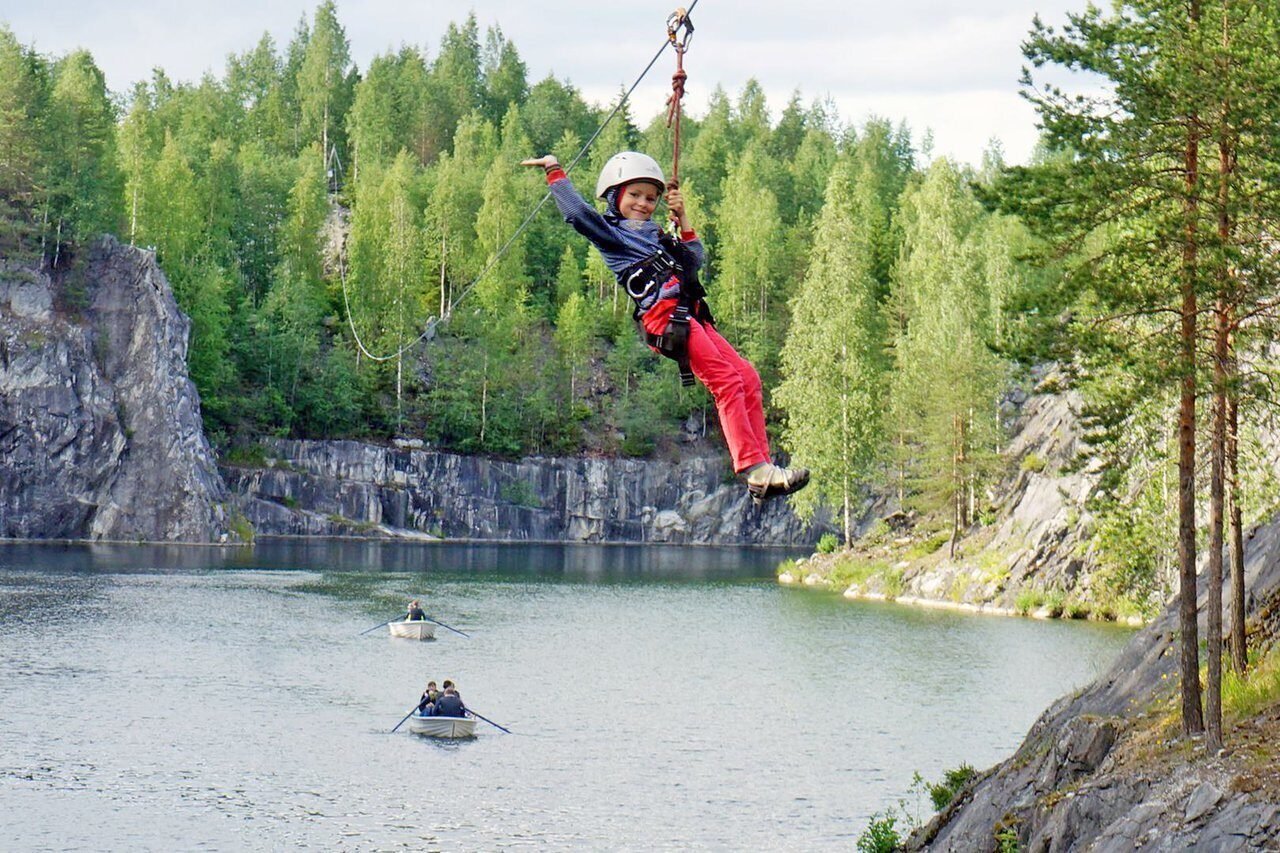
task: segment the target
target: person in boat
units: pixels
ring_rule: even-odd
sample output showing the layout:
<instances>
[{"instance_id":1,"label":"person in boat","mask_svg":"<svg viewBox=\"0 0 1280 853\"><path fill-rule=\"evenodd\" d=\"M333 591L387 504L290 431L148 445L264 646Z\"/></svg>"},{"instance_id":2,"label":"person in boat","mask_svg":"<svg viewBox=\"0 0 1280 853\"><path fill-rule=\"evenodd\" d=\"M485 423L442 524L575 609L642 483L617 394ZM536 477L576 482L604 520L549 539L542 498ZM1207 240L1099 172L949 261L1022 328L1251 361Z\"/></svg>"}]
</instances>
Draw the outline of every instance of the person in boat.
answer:
<instances>
[{"instance_id":1,"label":"person in boat","mask_svg":"<svg viewBox=\"0 0 1280 853\"><path fill-rule=\"evenodd\" d=\"M467 716L467 710L456 689L451 683L447 682L443 693L435 703L433 716L458 717L463 717Z\"/></svg>"},{"instance_id":2,"label":"person in boat","mask_svg":"<svg viewBox=\"0 0 1280 853\"><path fill-rule=\"evenodd\" d=\"M427 617L420 605L419 600L413 600L410 604L406 615L402 621L426 621Z\"/></svg>"},{"instance_id":3,"label":"person in boat","mask_svg":"<svg viewBox=\"0 0 1280 853\"><path fill-rule=\"evenodd\" d=\"M523 160L522 165L543 167L551 194L566 222L595 246L635 304L633 315L651 349L678 362L683 384L690 385L696 376L712 395L736 473L745 480L748 491L756 502L797 491L808 484L809 472L802 468L786 468L773 464L765 427L762 384L757 370L717 332L697 276L706 252L688 217L683 197L676 185L668 186L658 162L643 153L627 151L616 154L607 162L596 184L596 196L606 202L607 210L603 215L576 191L554 154ZM666 204L678 228L678 238L667 233L651 219L664 192Z\"/></svg>"},{"instance_id":4,"label":"person in boat","mask_svg":"<svg viewBox=\"0 0 1280 853\"><path fill-rule=\"evenodd\" d=\"M422 716L431 716L434 710L435 705L442 694L438 688L436 682L433 680L429 681L420 699L418 706L418 713Z\"/></svg>"}]
</instances>

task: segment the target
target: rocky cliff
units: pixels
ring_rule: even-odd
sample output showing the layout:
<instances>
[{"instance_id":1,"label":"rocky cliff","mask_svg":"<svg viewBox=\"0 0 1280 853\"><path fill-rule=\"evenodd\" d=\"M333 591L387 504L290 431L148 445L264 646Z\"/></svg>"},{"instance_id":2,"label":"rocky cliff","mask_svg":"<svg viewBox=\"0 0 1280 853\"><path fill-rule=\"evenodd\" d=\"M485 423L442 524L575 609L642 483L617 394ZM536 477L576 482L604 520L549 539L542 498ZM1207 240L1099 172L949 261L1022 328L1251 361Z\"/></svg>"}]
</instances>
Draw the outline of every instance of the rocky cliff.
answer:
<instances>
[{"instance_id":1,"label":"rocky cliff","mask_svg":"<svg viewBox=\"0 0 1280 853\"><path fill-rule=\"evenodd\" d=\"M176 305L170 287L151 254L104 237L55 277L14 261L0 260L0 538L74 538L212 542L227 538L227 494L203 431L198 393L188 377L185 361L190 323Z\"/></svg>"},{"instance_id":2,"label":"rocky cliff","mask_svg":"<svg viewBox=\"0 0 1280 853\"><path fill-rule=\"evenodd\" d=\"M780 575L781 581L828 585L851 598L893 599L905 603L952 606L982 612L1014 613L1035 601L1029 609L1046 611L1039 615L1060 615L1067 604L1075 615L1084 615L1097 605L1092 587L1095 565L1088 543L1093 521L1085 501L1097 485L1098 473L1077 465L1082 438L1077 409L1081 402L1077 393L1058 391L1051 377L1046 380L1041 371L1039 392L1013 390L1001 406L1010 437L1002 452L1008 474L991 489L990 522L966 533L952 554L947 529L931 534L917 526L917 519L896 511L895 501L883 496L870 502L858 531L862 537L851 550L804 559ZM1049 613L1044 601L1056 597L1058 613Z\"/></svg>"},{"instance_id":3,"label":"rocky cliff","mask_svg":"<svg viewBox=\"0 0 1280 853\"><path fill-rule=\"evenodd\" d=\"M1040 717L1015 755L973 781L944 812L910 838L907 849L949 851L1064 851L1068 850L1221 851L1280 849L1280 618L1280 521L1255 530L1248 543L1246 567L1250 641L1257 657L1251 682L1255 707L1226 703L1226 751L1206 756L1200 743L1179 738L1175 696L1178 660L1176 603L1132 639L1110 671L1079 693L1061 699ZM1201 637L1204 633L1205 590L1201 588Z\"/></svg>"},{"instance_id":4,"label":"rocky cliff","mask_svg":"<svg viewBox=\"0 0 1280 853\"><path fill-rule=\"evenodd\" d=\"M265 467L223 467L224 476L260 535L351 535L605 542L653 542L719 544L812 544L828 527L821 518L815 525L804 525L782 501L773 501L762 510L753 508L742 485L734 480L723 456L689 456L676 462L578 457L506 461L406 447L385 447L346 441L267 441Z\"/></svg>"}]
</instances>

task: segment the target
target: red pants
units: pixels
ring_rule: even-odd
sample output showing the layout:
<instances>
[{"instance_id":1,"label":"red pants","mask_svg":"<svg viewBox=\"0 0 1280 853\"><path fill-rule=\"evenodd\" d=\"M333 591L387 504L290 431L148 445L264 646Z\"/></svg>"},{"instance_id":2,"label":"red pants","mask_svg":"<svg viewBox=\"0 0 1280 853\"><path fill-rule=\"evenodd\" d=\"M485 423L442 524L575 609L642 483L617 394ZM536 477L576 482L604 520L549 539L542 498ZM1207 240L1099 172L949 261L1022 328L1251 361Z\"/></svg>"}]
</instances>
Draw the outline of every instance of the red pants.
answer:
<instances>
[{"instance_id":1,"label":"red pants","mask_svg":"<svg viewBox=\"0 0 1280 853\"><path fill-rule=\"evenodd\" d=\"M771 461L764 419L762 385L757 370L731 346L712 326L690 319L688 341L689 362L693 373L712 394L732 459L735 472L741 472L758 463ZM661 335L678 303L676 299L664 299L655 304L642 317L643 326L650 334Z\"/></svg>"}]
</instances>

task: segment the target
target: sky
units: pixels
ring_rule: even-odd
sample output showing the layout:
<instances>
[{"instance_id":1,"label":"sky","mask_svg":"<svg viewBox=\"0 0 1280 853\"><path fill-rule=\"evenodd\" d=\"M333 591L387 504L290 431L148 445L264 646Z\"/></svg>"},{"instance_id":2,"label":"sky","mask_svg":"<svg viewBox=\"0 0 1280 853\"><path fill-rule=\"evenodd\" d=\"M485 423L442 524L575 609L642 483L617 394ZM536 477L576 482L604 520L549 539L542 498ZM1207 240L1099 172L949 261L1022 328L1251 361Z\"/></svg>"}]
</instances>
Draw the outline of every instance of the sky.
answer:
<instances>
[{"instance_id":1,"label":"sky","mask_svg":"<svg viewBox=\"0 0 1280 853\"><path fill-rule=\"evenodd\" d=\"M917 142L931 130L934 154L977 165L991 138L999 139L1007 162L1025 163L1036 141L1035 112L1019 94L1022 43L1036 14L1052 25L1065 22L1067 12L1082 9L1086 0L898 0L886 3L858 0L700 0L690 14L696 30L686 57L686 114L700 116L717 83L734 99L752 77L764 88L774 121L796 91L805 103L830 99L842 120L858 125L873 115L908 124ZM373 57L408 44L423 47L430 62L448 24L474 11L482 33L497 24L527 65L530 85L550 74L577 87L588 101L605 105L634 81L664 41L666 19L679 0L541 0L478 0L470 5L424 0L337 0L337 10L357 65L364 70ZM81 47L90 50L114 92L124 92L158 66L176 81L196 81L207 71L222 76L227 55L247 51L268 31L282 51L303 15L310 18L317 3L270 0L111 0L0 0L0 19L22 43L54 58ZM663 110L676 58L668 51L632 95L632 117L642 126Z\"/></svg>"}]
</instances>

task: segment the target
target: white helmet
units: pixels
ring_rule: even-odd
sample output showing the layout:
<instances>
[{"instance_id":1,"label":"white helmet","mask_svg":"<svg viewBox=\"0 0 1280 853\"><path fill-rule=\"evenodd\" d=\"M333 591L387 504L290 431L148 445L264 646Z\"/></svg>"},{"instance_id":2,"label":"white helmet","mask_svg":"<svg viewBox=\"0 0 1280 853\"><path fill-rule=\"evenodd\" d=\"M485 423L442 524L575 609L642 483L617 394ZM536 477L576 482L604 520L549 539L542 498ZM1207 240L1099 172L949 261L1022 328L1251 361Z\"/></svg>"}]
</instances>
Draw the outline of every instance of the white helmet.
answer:
<instances>
[{"instance_id":1,"label":"white helmet","mask_svg":"<svg viewBox=\"0 0 1280 853\"><path fill-rule=\"evenodd\" d=\"M662 170L656 160L642 153L624 150L609 159L602 170L596 185L596 195L603 199L608 190L618 186L640 180L656 184L660 190L665 190L666 184Z\"/></svg>"}]
</instances>

